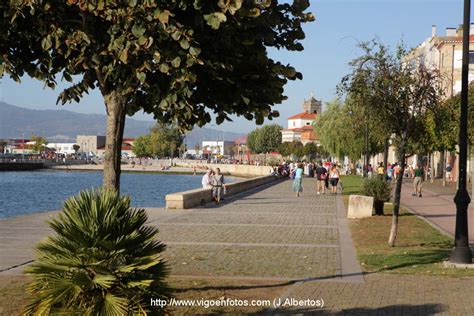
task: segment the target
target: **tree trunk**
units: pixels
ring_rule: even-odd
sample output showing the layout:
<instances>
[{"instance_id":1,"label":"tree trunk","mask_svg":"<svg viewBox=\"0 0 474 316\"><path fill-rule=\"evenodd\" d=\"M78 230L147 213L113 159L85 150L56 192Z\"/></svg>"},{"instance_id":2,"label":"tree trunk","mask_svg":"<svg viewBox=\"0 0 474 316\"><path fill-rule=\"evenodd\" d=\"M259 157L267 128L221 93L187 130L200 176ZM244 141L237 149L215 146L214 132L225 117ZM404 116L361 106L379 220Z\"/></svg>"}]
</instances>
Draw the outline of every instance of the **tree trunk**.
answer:
<instances>
[{"instance_id":1,"label":"tree trunk","mask_svg":"<svg viewBox=\"0 0 474 316\"><path fill-rule=\"evenodd\" d=\"M120 188L121 158L121 150L125 123L126 111L126 99L116 91L113 91L104 96L107 113L107 125L105 151L103 179L103 186L107 188L113 188L119 192Z\"/></svg>"},{"instance_id":2,"label":"tree trunk","mask_svg":"<svg viewBox=\"0 0 474 316\"><path fill-rule=\"evenodd\" d=\"M395 244L397 234L399 214L401 194L403 180L403 176L405 169L405 162L406 142L403 138L399 146L398 159L401 165L400 174L401 176L397 178L395 193L393 207L393 211L391 229L388 243L392 248Z\"/></svg>"},{"instance_id":3,"label":"tree trunk","mask_svg":"<svg viewBox=\"0 0 474 316\"><path fill-rule=\"evenodd\" d=\"M434 157L434 153L432 153L434 152L430 153L430 166L431 170L430 177L430 183L434 183L435 177L435 173L434 175L435 170Z\"/></svg>"},{"instance_id":4,"label":"tree trunk","mask_svg":"<svg viewBox=\"0 0 474 316\"><path fill-rule=\"evenodd\" d=\"M471 183L471 196L474 192L474 146L471 145L470 148L470 165Z\"/></svg>"},{"instance_id":5,"label":"tree trunk","mask_svg":"<svg viewBox=\"0 0 474 316\"><path fill-rule=\"evenodd\" d=\"M443 186L446 186L446 173L445 168L446 170L446 151L444 150L442 151L441 168L441 175L443 180L442 183Z\"/></svg>"},{"instance_id":6,"label":"tree trunk","mask_svg":"<svg viewBox=\"0 0 474 316\"><path fill-rule=\"evenodd\" d=\"M386 171L388 167L388 162L389 144L389 140L388 137L385 141L384 148L383 162L384 166L384 170Z\"/></svg>"}]
</instances>

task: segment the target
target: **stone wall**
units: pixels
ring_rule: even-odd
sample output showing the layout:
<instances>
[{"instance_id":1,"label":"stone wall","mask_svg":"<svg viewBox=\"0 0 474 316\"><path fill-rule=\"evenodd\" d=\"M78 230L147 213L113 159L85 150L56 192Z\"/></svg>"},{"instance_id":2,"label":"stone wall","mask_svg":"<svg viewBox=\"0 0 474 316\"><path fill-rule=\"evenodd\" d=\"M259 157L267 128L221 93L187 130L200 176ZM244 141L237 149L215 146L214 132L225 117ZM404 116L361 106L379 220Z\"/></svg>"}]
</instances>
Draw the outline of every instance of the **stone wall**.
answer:
<instances>
[{"instance_id":1,"label":"stone wall","mask_svg":"<svg viewBox=\"0 0 474 316\"><path fill-rule=\"evenodd\" d=\"M165 197L167 209L187 209L204 205L212 201L211 189L197 189L169 194ZM226 196L229 196L249 190L265 184L278 181L280 179L275 176L267 175L269 176L263 176L228 184L226 186Z\"/></svg>"},{"instance_id":2,"label":"stone wall","mask_svg":"<svg viewBox=\"0 0 474 316\"><path fill-rule=\"evenodd\" d=\"M213 169L220 168L221 173L228 174L239 177L248 177L265 176L270 175L272 170L270 166L241 165L239 164L223 164L203 163L199 163L199 161L183 161L175 160L174 162L176 166L192 168L194 166L205 168Z\"/></svg>"}]
</instances>

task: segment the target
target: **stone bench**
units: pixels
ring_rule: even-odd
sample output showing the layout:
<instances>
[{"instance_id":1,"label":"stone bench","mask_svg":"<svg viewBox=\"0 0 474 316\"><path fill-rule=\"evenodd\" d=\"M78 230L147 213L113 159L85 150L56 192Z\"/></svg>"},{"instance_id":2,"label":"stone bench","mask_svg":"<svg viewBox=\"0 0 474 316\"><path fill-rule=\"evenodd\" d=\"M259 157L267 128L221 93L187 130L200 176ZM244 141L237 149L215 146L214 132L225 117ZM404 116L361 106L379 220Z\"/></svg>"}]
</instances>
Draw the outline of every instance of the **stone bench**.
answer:
<instances>
[{"instance_id":1,"label":"stone bench","mask_svg":"<svg viewBox=\"0 0 474 316\"><path fill-rule=\"evenodd\" d=\"M202 188L169 194L165 197L167 209L189 209L198 206L202 206L212 201L212 197L211 190ZM280 178L272 175L263 176L237 182L226 184L226 196L229 196L249 190L262 185L276 181Z\"/></svg>"}]
</instances>

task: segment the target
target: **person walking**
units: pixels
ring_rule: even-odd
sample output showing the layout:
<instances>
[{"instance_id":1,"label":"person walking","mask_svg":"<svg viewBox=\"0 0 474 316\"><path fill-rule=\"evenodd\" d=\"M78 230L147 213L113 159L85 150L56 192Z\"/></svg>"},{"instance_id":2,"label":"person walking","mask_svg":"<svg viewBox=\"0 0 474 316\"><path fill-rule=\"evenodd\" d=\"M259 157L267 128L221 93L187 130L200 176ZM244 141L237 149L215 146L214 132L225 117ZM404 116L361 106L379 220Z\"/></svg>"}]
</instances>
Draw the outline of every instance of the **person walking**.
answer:
<instances>
[{"instance_id":1,"label":"person walking","mask_svg":"<svg viewBox=\"0 0 474 316\"><path fill-rule=\"evenodd\" d=\"M317 184L317 188L316 190L318 195L322 193L325 194L326 192L326 184L325 184L327 176L327 172L326 168L324 168L322 161L321 161L319 166L316 169Z\"/></svg>"},{"instance_id":2,"label":"person walking","mask_svg":"<svg viewBox=\"0 0 474 316\"><path fill-rule=\"evenodd\" d=\"M331 168L330 172L329 173L329 180L331 184L332 192L333 194L337 194L337 185L339 181L340 175L339 171L336 165L334 164Z\"/></svg>"},{"instance_id":3,"label":"person walking","mask_svg":"<svg viewBox=\"0 0 474 316\"><path fill-rule=\"evenodd\" d=\"M377 169L377 173L378 177L382 179L384 178L384 174L385 172L384 167L382 163L380 163L378 168Z\"/></svg>"},{"instance_id":4,"label":"person walking","mask_svg":"<svg viewBox=\"0 0 474 316\"><path fill-rule=\"evenodd\" d=\"M422 191L423 175L424 172L423 169L420 164L417 164L417 166L415 170L414 171L414 178L413 182L414 190L413 196L417 196L418 195L421 199L422 195Z\"/></svg>"},{"instance_id":5,"label":"person walking","mask_svg":"<svg viewBox=\"0 0 474 316\"><path fill-rule=\"evenodd\" d=\"M297 197L299 197L301 192L303 191L302 182L303 173L304 169L303 170L303 166L301 163L297 165L295 170L294 173L294 178L292 187L294 192L295 192Z\"/></svg>"},{"instance_id":6,"label":"person walking","mask_svg":"<svg viewBox=\"0 0 474 316\"><path fill-rule=\"evenodd\" d=\"M452 168L449 162L446 167L446 179L448 183L452 182L452 175L451 177L452 172Z\"/></svg>"},{"instance_id":7,"label":"person walking","mask_svg":"<svg viewBox=\"0 0 474 316\"><path fill-rule=\"evenodd\" d=\"M214 200L217 205L220 203L222 193L226 191L224 176L220 173L220 169L216 167L216 171L215 173L211 178L212 191L212 195Z\"/></svg>"}]
</instances>

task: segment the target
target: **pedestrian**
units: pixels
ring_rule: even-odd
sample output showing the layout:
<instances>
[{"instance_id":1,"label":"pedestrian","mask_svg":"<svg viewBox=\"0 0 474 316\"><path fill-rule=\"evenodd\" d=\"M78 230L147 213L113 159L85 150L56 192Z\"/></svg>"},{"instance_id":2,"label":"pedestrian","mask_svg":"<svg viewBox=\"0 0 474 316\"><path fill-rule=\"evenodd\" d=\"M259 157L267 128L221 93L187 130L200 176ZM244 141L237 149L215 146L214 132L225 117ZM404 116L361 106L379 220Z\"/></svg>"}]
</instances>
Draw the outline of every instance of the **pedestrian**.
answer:
<instances>
[{"instance_id":1,"label":"pedestrian","mask_svg":"<svg viewBox=\"0 0 474 316\"><path fill-rule=\"evenodd\" d=\"M327 176L327 172L326 168L324 168L322 161L321 161L319 166L316 169L317 184L317 188L316 190L318 195L322 193L324 194L326 193L325 188L326 190L326 184L325 184Z\"/></svg>"},{"instance_id":2,"label":"pedestrian","mask_svg":"<svg viewBox=\"0 0 474 316\"><path fill-rule=\"evenodd\" d=\"M383 179L385 171L382 163L380 163L378 168L377 169L377 174L379 178Z\"/></svg>"},{"instance_id":3,"label":"pedestrian","mask_svg":"<svg viewBox=\"0 0 474 316\"><path fill-rule=\"evenodd\" d=\"M212 187L211 182L211 178L213 173L212 170L208 170L204 176L202 178L202 182L201 182L204 189L211 189Z\"/></svg>"},{"instance_id":4,"label":"pedestrian","mask_svg":"<svg viewBox=\"0 0 474 316\"><path fill-rule=\"evenodd\" d=\"M420 164L417 164L417 168L414 171L414 178L413 182L414 190L413 196L417 196L418 195L421 199L422 195L422 189L423 177L424 171Z\"/></svg>"},{"instance_id":5,"label":"pedestrian","mask_svg":"<svg viewBox=\"0 0 474 316\"><path fill-rule=\"evenodd\" d=\"M226 190L224 176L220 173L220 169L216 168L215 174L211 177L212 192L213 198L217 206L220 202L222 193L226 194L225 193Z\"/></svg>"},{"instance_id":6,"label":"pedestrian","mask_svg":"<svg viewBox=\"0 0 474 316\"><path fill-rule=\"evenodd\" d=\"M298 163L294 172L294 178L292 187L294 192L295 192L297 197L299 197L301 192L303 191L302 182L303 173L304 169L303 170L303 165L300 163L299 165Z\"/></svg>"},{"instance_id":7,"label":"pedestrian","mask_svg":"<svg viewBox=\"0 0 474 316\"><path fill-rule=\"evenodd\" d=\"M452 168L449 162L446 167L446 178L448 182L448 183L452 182Z\"/></svg>"},{"instance_id":8,"label":"pedestrian","mask_svg":"<svg viewBox=\"0 0 474 316\"><path fill-rule=\"evenodd\" d=\"M373 174L373 168L371 164L369 164L367 170L369 179L370 178L371 178Z\"/></svg>"},{"instance_id":9,"label":"pedestrian","mask_svg":"<svg viewBox=\"0 0 474 316\"><path fill-rule=\"evenodd\" d=\"M333 194L337 194L337 185L339 181L340 175L339 171L336 165L334 164L331 168L330 172L329 173L329 178L331 185Z\"/></svg>"}]
</instances>

